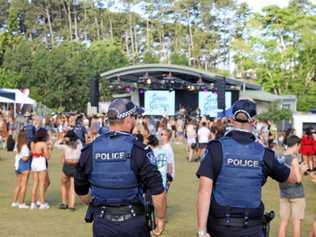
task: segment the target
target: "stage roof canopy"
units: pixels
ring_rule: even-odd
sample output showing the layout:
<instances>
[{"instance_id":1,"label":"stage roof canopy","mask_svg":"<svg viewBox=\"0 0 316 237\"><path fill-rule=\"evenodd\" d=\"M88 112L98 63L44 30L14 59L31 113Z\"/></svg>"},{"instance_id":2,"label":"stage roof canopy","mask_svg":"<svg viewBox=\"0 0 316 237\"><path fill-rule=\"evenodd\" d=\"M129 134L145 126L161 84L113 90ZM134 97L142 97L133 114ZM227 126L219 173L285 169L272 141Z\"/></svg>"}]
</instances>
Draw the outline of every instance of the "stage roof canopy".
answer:
<instances>
[{"instance_id":1,"label":"stage roof canopy","mask_svg":"<svg viewBox=\"0 0 316 237\"><path fill-rule=\"evenodd\" d=\"M211 84L215 84L219 80L225 80L226 86L230 86L234 88L242 89L244 87L248 90L261 90L261 87L255 84L247 83L236 79L215 74L192 68L185 66L176 65L160 64L143 64L145 65L140 65L125 67L105 72L101 74L101 78L114 82L138 83L144 83L146 79L147 81L149 78L151 82L156 82L160 83L166 81L171 81L175 82L179 84L183 83L183 84L187 85L188 83L192 85L204 84L206 85Z\"/></svg>"}]
</instances>

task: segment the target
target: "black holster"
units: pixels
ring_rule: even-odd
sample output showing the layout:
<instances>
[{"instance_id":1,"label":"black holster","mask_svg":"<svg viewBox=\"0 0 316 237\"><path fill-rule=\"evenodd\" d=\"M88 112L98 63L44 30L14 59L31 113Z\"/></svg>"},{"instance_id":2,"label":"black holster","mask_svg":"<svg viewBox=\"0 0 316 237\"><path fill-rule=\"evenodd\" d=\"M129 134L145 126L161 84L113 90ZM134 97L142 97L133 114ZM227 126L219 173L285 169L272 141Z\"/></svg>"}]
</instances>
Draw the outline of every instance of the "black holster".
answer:
<instances>
[{"instance_id":1,"label":"black holster","mask_svg":"<svg viewBox=\"0 0 316 237\"><path fill-rule=\"evenodd\" d=\"M147 200L145 200L145 210L146 224L149 231L150 231L154 230L156 226L155 221L154 207L151 201Z\"/></svg>"},{"instance_id":2,"label":"black holster","mask_svg":"<svg viewBox=\"0 0 316 237\"><path fill-rule=\"evenodd\" d=\"M275 217L275 213L272 209L272 211L268 212L265 213L264 216L263 220L265 233L265 237L269 237L270 227L270 223Z\"/></svg>"},{"instance_id":3,"label":"black holster","mask_svg":"<svg viewBox=\"0 0 316 237\"><path fill-rule=\"evenodd\" d=\"M93 206L92 202L90 202L87 209L85 217L85 222L87 223L91 223L93 222L96 210L96 207Z\"/></svg>"}]
</instances>

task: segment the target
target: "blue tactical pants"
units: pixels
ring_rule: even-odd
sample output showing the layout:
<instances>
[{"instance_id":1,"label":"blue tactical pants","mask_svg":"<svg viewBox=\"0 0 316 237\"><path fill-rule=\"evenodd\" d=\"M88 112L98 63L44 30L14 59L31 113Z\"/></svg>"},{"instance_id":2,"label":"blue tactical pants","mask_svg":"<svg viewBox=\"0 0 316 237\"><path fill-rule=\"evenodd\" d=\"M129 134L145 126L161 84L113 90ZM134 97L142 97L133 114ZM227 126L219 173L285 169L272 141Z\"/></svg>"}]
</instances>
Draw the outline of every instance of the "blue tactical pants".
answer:
<instances>
[{"instance_id":1,"label":"blue tactical pants","mask_svg":"<svg viewBox=\"0 0 316 237\"><path fill-rule=\"evenodd\" d=\"M93 224L93 236L96 237L150 237L150 233L147 229L145 218L144 216L140 216L132 217L131 219L121 222L113 222L108 220L104 217L102 218L97 215L96 214Z\"/></svg>"},{"instance_id":2,"label":"blue tactical pants","mask_svg":"<svg viewBox=\"0 0 316 237\"><path fill-rule=\"evenodd\" d=\"M249 227L243 228L245 227L239 227L219 226L212 226L212 228L208 229L208 231L212 237L214 236L215 237L265 237L265 232L264 234L263 226L259 225L257 226Z\"/></svg>"}]
</instances>

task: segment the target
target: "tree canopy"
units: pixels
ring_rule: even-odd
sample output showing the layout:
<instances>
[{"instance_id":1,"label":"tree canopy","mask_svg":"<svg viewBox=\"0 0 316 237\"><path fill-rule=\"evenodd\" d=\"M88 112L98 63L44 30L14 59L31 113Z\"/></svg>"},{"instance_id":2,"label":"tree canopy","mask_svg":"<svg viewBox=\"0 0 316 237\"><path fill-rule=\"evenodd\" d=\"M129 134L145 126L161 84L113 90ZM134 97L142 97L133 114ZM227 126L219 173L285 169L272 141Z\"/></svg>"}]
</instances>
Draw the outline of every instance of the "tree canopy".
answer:
<instances>
[{"instance_id":1,"label":"tree canopy","mask_svg":"<svg viewBox=\"0 0 316 237\"><path fill-rule=\"evenodd\" d=\"M316 5L307 0L292 0L287 7L268 6L260 12L252 12L245 3L239 4L231 0L220 1L212 0L148 0L122 0L118 1L108 0L81 0L77 1L69 0L58 1L48 0L0 0L0 87L8 87L29 88L33 97L52 108L62 110L84 110L88 97L90 80L102 72L130 64L149 63L170 63L195 67L214 72L220 72L240 79L251 80L263 86L265 90L278 94L293 94L298 96L298 109L306 111L316 106ZM102 97L110 96L106 83L102 88Z\"/></svg>"}]
</instances>

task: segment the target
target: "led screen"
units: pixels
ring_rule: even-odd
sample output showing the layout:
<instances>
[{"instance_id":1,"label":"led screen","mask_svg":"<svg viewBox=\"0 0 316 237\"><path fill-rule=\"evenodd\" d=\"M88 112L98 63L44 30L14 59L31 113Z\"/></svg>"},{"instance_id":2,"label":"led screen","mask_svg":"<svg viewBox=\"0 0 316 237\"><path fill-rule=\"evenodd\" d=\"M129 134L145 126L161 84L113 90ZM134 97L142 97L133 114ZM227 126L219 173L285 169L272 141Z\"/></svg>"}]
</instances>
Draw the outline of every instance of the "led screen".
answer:
<instances>
[{"instance_id":1,"label":"led screen","mask_svg":"<svg viewBox=\"0 0 316 237\"><path fill-rule=\"evenodd\" d=\"M175 92L173 91L168 91L152 90L149 90L145 91L145 114L148 115L174 115L175 113Z\"/></svg>"}]
</instances>

